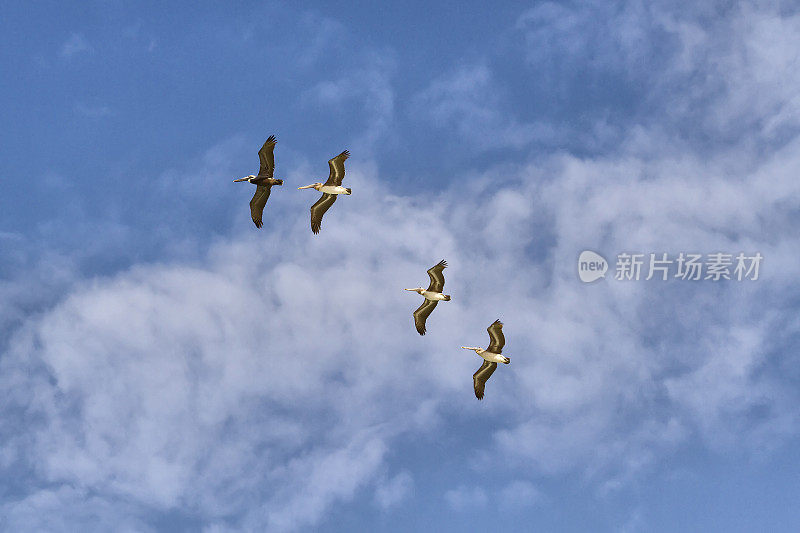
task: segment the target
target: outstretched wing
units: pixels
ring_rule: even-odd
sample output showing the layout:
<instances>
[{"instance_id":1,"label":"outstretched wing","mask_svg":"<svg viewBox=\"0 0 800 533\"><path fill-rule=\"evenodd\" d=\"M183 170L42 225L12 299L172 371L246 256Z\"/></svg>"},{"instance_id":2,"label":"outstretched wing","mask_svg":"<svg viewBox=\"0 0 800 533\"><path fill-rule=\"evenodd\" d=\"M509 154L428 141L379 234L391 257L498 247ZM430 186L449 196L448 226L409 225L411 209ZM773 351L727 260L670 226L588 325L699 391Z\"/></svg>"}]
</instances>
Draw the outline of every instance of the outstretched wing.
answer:
<instances>
[{"instance_id":1,"label":"outstretched wing","mask_svg":"<svg viewBox=\"0 0 800 533\"><path fill-rule=\"evenodd\" d=\"M253 197L250 202L251 217L257 228L262 228L262 218L263 210L270 195L271 189L271 185L258 185Z\"/></svg>"},{"instance_id":2,"label":"outstretched wing","mask_svg":"<svg viewBox=\"0 0 800 533\"><path fill-rule=\"evenodd\" d=\"M322 197L311 207L311 229L314 234L318 234L321 228L322 219L325 212L335 203L337 195L323 193Z\"/></svg>"},{"instance_id":3,"label":"outstretched wing","mask_svg":"<svg viewBox=\"0 0 800 533\"><path fill-rule=\"evenodd\" d=\"M260 167L258 175L259 178L269 178L273 177L274 169L274 147L277 141L274 135L271 135L266 141L258 153L260 161Z\"/></svg>"},{"instance_id":4,"label":"outstretched wing","mask_svg":"<svg viewBox=\"0 0 800 533\"><path fill-rule=\"evenodd\" d=\"M473 375L473 382L475 395L480 400L482 400L484 396L485 384L497 367L497 363L494 362L484 361L482 365Z\"/></svg>"},{"instance_id":5,"label":"outstretched wing","mask_svg":"<svg viewBox=\"0 0 800 533\"><path fill-rule=\"evenodd\" d=\"M447 267L446 261L442 260L436 265L430 268L427 272L431 281L428 290L434 292L441 293L445 282L443 274L443 269Z\"/></svg>"},{"instance_id":6,"label":"outstretched wing","mask_svg":"<svg viewBox=\"0 0 800 533\"><path fill-rule=\"evenodd\" d=\"M346 150L340 154L329 160L330 173L328 179L324 185L329 186L341 186L345 173L344 161L350 156L350 152Z\"/></svg>"},{"instance_id":7,"label":"outstretched wing","mask_svg":"<svg viewBox=\"0 0 800 533\"><path fill-rule=\"evenodd\" d=\"M425 335L426 331L426 320L436 306L438 302L429 300L426 299L420 307L413 313L416 329L420 335Z\"/></svg>"},{"instance_id":8,"label":"outstretched wing","mask_svg":"<svg viewBox=\"0 0 800 533\"><path fill-rule=\"evenodd\" d=\"M502 348L504 347L505 341L504 335L502 331L503 323L498 319L487 328L490 338L490 343L487 351L498 354L502 353Z\"/></svg>"}]
</instances>

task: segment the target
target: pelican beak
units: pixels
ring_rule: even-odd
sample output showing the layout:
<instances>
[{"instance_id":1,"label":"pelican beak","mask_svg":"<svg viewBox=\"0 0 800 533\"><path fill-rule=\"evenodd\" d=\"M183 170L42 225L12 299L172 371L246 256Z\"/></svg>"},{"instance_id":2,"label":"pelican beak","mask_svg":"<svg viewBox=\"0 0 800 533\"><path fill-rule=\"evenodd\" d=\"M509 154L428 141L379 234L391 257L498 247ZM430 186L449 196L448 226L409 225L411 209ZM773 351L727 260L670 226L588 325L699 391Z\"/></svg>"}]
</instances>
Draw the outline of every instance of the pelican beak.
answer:
<instances>
[{"instance_id":1,"label":"pelican beak","mask_svg":"<svg viewBox=\"0 0 800 533\"><path fill-rule=\"evenodd\" d=\"M311 184L306 186L298 187L298 190L305 189L314 188L315 184Z\"/></svg>"},{"instance_id":2,"label":"pelican beak","mask_svg":"<svg viewBox=\"0 0 800 533\"><path fill-rule=\"evenodd\" d=\"M246 181L249 179L247 178L241 178L233 180L235 182L239 182Z\"/></svg>"},{"instance_id":3,"label":"pelican beak","mask_svg":"<svg viewBox=\"0 0 800 533\"><path fill-rule=\"evenodd\" d=\"M411 288L406 288L403 290L408 291L415 291L415 289Z\"/></svg>"}]
</instances>

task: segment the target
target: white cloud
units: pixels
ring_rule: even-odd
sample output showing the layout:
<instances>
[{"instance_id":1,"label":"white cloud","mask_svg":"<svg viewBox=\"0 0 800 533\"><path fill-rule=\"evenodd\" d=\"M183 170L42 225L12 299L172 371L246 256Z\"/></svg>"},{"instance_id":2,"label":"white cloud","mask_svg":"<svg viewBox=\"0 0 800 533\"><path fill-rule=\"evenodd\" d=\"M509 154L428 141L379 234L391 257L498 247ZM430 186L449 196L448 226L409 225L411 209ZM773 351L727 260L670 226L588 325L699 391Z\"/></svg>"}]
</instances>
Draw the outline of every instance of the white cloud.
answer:
<instances>
[{"instance_id":1,"label":"white cloud","mask_svg":"<svg viewBox=\"0 0 800 533\"><path fill-rule=\"evenodd\" d=\"M62 58L70 58L78 54L90 52L92 51L92 47L83 35L79 33L72 33L68 39L63 44L60 49L59 53Z\"/></svg>"},{"instance_id":2,"label":"white cloud","mask_svg":"<svg viewBox=\"0 0 800 533\"><path fill-rule=\"evenodd\" d=\"M318 66L325 54L333 50L341 52L342 44L348 37L346 28L337 20L321 16L317 13L308 11L302 14L300 18L300 27L303 34L302 43L302 47L297 51L299 55L298 63L305 68L311 68L316 65Z\"/></svg>"},{"instance_id":3,"label":"white cloud","mask_svg":"<svg viewBox=\"0 0 800 533\"><path fill-rule=\"evenodd\" d=\"M413 493L414 487L414 483L412 475L407 471L403 471L378 486L375 491L375 502L381 509L386 510L398 506Z\"/></svg>"},{"instance_id":4,"label":"white cloud","mask_svg":"<svg viewBox=\"0 0 800 533\"><path fill-rule=\"evenodd\" d=\"M364 54L363 60L359 61L357 66L336 71L337 77L319 82L304 93L303 98L306 106L323 106L331 110L334 115L342 117L349 116L351 121L354 115L368 118L361 134L353 140L353 145L359 148L360 153L372 151L376 143L386 136L394 119L395 96L391 81L395 66L389 54ZM359 112L353 113L349 106L354 104Z\"/></svg>"},{"instance_id":5,"label":"white cloud","mask_svg":"<svg viewBox=\"0 0 800 533\"><path fill-rule=\"evenodd\" d=\"M522 509L540 503L543 497L541 493L531 482L523 480L515 480L510 483L500 491L501 504L505 509L516 510Z\"/></svg>"},{"instance_id":6,"label":"white cloud","mask_svg":"<svg viewBox=\"0 0 800 533\"><path fill-rule=\"evenodd\" d=\"M452 126L462 139L466 139L472 144L483 149L502 147L522 148L537 140L552 141L564 133L551 124L541 123L536 124L520 123L503 107L505 103L500 95L500 89L494 81L489 67L485 64L480 63L460 67L431 81L430 85L418 94L413 100L414 113L420 118L425 118L437 126Z\"/></svg>"},{"instance_id":7,"label":"white cloud","mask_svg":"<svg viewBox=\"0 0 800 533\"><path fill-rule=\"evenodd\" d=\"M630 122L647 124L656 150L663 146L653 134L662 129L688 136L724 143L741 143L756 150L762 142L782 142L795 135L800 124L800 101L792 90L799 80L796 66L800 58L800 16L772 2L729 4L670 2L624 2L610 9L607 2L594 1L571 5L544 2L524 13L517 21L516 29L524 40L528 63L539 81L538 87L548 89L557 95L591 94L596 85L614 87L623 94L641 94L641 98L629 102ZM671 138L671 143L682 143L685 139ZM614 130L618 138L628 136ZM603 122L599 115L597 127Z\"/></svg>"},{"instance_id":8,"label":"white cloud","mask_svg":"<svg viewBox=\"0 0 800 533\"><path fill-rule=\"evenodd\" d=\"M424 276L419 256L431 254L399 249L395 260L365 273L363 265L385 257L379 247L365 247L343 227L351 224L385 234L388 241L419 230L426 219L405 221L400 199L388 218L375 224L380 204L369 205L380 192L355 171L348 174L354 186L363 185L351 203L340 202L326 217L325 239L312 237L305 221L287 234L261 232L255 237L215 247L207 260L210 267L198 268L178 264L139 267L116 278L82 287L47 315L47 326L32 324L17 335L6 358L6 381L15 398L31 403L48 422L35 430L35 450L12 449L9 453L28 456L43 479L89 487L164 510L183 505L200 508L208 519L250 508L244 522L284 530L303 522L314 523L335 499L346 499L371 479L382 464L388 438L427 419L430 399L409 394L427 379L396 383L397 332L413 333L409 314L416 305L396 284L399 279ZM285 238L306 243L297 248L298 255L279 259L270 250ZM385 314L393 319L354 336L371 315ZM336 277L342 283L327 295L319 275ZM406 404L407 412L386 417L386 406ZM391 390L407 399L400 402L383 394ZM41 349L41 358L27 358ZM264 487L284 487L279 492Z\"/></svg>"},{"instance_id":9,"label":"white cloud","mask_svg":"<svg viewBox=\"0 0 800 533\"><path fill-rule=\"evenodd\" d=\"M480 487L474 487L460 486L457 488L449 490L443 495L445 500L452 510L459 512L469 511L473 511L486 506L489 500L485 490Z\"/></svg>"},{"instance_id":10,"label":"white cloud","mask_svg":"<svg viewBox=\"0 0 800 533\"><path fill-rule=\"evenodd\" d=\"M0 231L0 239L9 240L13 240L17 241L22 239L22 235L18 233L14 232L4 231Z\"/></svg>"},{"instance_id":11,"label":"white cloud","mask_svg":"<svg viewBox=\"0 0 800 533\"><path fill-rule=\"evenodd\" d=\"M310 235L305 214L279 232L258 232L213 246L201 264L143 265L110 279L78 285L67 299L40 317L31 317L15 337L1 365L5 405L27 405L26 434L4 447L8 457L25 457L44 481L82 487L158 509L189 508L211 524L225 516L242 516L244 527L286 530L319 521L334 502L349 501L386 469L386 453L401 433L431 430L435 413L447 414L454 403L478 425L502 404L508 413L478 469L495 468L494 454L502 452L505 462L544 475L579 469L603 486L613 487L696 434L712 447L725 446L734 434L738 445L793 434L796 394L759 372L767 343L774 342L776 317L764 312L761 294L789 294L795 277L779 268L790 259L796 236L763 234L754 224L782 221L799 189L793 177L800 168L796 150L788 150L742 179L722 173L713 161L553 158L545 167L520 168L517 181L495 190L491 179L476 179L465 192L424 199L395 197L356 165L347 173L355 194L336 203L320 236ZM590 287L579 283L573 271L575 257L588 243L603 249L758 249L776 269L750 285L684 286L605 282ZM497 316L505 320L511 363L491 378L484 403L472 398L471 377L480 360L458 349L461 344L487 342L486 327ZM432 314L425 339L414 333L410 314L419 302L401 289L425 279L424 270L443 256L451 263L446 280L455 298ZM407 488L398 480L374 496L387 505ZM452 506L489 497L458 490L445 497ZM528 253L539 232L554 244L537 259ZM663 323L653 323L646 310L664 308ZM755 408L765 411L762 418L736 417ZM286 196L288 206L308 197ZM536 489L520 485L530 497Z\"/></svg>"},{"instance_id":12,"label":"white cloud","mask_svg":"<svg viewBox=\"0 0 800 533\"><path fill-rule=\"evenodd\" d=\"M19 501L4 503L0 508L0 526L5 530L23 533L44 531L63 532L79 530L89 532L118 531L126 533L152 531L144 522L136 517L137 509L124 502L107 500L83 490L63 486L54 490L44 489L36 492Z\"/></svg>"},{"instance_id":13,"label":"white cloud","mask_svg":"<svg viewBox=\"0 0 800 533\"><path fill-rule=\"evenodd\" d=\"M89 105L82 103L74 104L76 113L92 118L100 118L113 115L113 110L109 107L105 105Z\"/></svg>"}]
</instances>

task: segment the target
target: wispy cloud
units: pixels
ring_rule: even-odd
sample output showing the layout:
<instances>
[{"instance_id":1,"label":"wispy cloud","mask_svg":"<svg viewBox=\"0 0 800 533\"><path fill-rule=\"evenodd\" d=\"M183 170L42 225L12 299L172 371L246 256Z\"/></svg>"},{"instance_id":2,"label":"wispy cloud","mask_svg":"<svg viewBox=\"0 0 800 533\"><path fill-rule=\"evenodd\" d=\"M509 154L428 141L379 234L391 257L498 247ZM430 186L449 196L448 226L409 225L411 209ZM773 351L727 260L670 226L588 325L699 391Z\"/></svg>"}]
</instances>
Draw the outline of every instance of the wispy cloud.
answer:
<instances>
[{"instance_id":1,"label":"wispy cloud","mask_svg":"<svg viewBox=\"0 0 800 533\"><path fill-rule=\"evenodd\" d=\"M362 152L368 152L374 149L376 143L386 138L394 119L395 107L395 95L391 83L391 78L394 72L394 63L389 57L381 57L376 54L367 54L366 59L357 66L344 72L337 72L339 77L319 82L305 93L303 97L307 106L324 106L337 116L343 116L353 114L367 118L363 131L354 141L354 145L361 147ZM356 107L358 113L351 113L352 106Z\"/></svg>"},{"instance_id":2,"label":"wispy cloud","mask_svg":"<svg viewBox=\"0 0 800 533\"><path fill-rule=\"evenodd\" d=\"M2 231L0 231L0 239L15 240L20 240L23 238L22 234L14 232Z\"/></svg>"},{"instance_id":3,"label":"wispy cloud","mask_svg":"<svg viewBox=\"0 0 800 533\"><path fill-rule=\"evenodd\" d=\"M63 58L69 59L79 54L91 52L93 48L83 35L79 33L72 33L68 39L63 43L58 54Z\"/></svg>"},{"instance_id":4,"label":"wispy cloud","mask_svg":"<svg viewBox=\"0 0 800 533\"><path fill-rule=\"evenodd\" d=\"M107 117L113 115L113 110L109 106L103 105L89 105L82 103L75 103L75 112L86 117L95 118Z\"/></svg>"},{"instance_id":5,"label":"wispy cloud","mask_svg":"<svg viewBox=\"0 0 800 533\"><path fill-rule=\"evenodd\" d=\"M500 503L505 509L514 510L520 510L543 502L543 495L531 482L523 480L514 480L499 492Z\"/></svg>"},{"instance_id":6,"label":"wispy cloud","mask_svg":"<svg viewBox=\"0 0 800 533\"><path fill-rule=\"evenodd\" d=\"M595 113L595 121L606 119L611 122L608 132L618 141L627 136L631 124L646 124L650 130L667 129L689 139L689 146L705 149L737 142L748 148L763 149L763 143L782 142L797 133L799 101L789 87L796 85L797 69L792 67L800 60L797 50L800 43L800 16L771 3L718 5L677 2L627 2L611 10L605 2L593 1L579 4L541 3L519 17L515 30L522 36L528 64L538 80L537 87L558 106L582 106L587 100L596 104L585 113ZM618 117L604 117L609 108L615 110Z\"/></svg>"},{"instance_id":7,"label":"wispy cloud","mask_svg":"<svg viewBox=\"0 0 800 533\"><path fill-rule=\"evenodd\" d=\"M477 487L460 486L457 488L449 490L444 494L444 499L449 507L453 510L458 512L471 511L476 511L487 505L489 499L484 489Z\"/></svg>"},{"instance_id":8,"label":"wispy cloud","mask_svg":"<svg viewBox=\"0 0 800 533\"><path fill-rule=\"evenodd\" d=\"M499 89L487 64L475 64L461 67L434 80L414 98L414 111L420 118L426 117L436 126L453 128L459 135L462 141L466 140L472 146L484 149L503 147L522 148L536 141L555 141L561 133L557 128L550 124L521 123L514 118L514 114L503 108Z\"/></svg>"},{"instance_id":9,"label":"wispy cloud","mask_svg":"<svg viewBox=\"0 0 800 533\"><path fill-rule=\"evenodd\" d=\"M410 496L414 489L414 483L412 475L408 471L403 471L378 486L375 491L375 502L381 509L386 510L397 506Z\"/></svg>"},{"instance_id":10,"label":"wispy cloud","mask_svg":"<svg viewBox=\"0 0 800 533\"><path fill-rule=\"evenodd\" d=\"M5 502L0 508L0 525L3 529L19 531L64 531L70 529L79 529L83 531L155 531L145 521L136 517L137 509L126 502L110 500L93 494L83 489L64 486L53 490L42 490L18 501Z\"/></svg>"}]
</instances>

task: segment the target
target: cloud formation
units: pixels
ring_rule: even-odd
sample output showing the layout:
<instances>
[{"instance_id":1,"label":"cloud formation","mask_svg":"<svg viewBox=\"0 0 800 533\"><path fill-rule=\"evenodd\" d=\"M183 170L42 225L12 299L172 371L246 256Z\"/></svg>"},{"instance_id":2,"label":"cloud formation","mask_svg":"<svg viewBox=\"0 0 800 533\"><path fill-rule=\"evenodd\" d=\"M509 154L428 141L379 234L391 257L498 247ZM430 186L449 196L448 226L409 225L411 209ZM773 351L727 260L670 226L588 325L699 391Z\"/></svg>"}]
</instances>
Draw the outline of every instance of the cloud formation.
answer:
<instances>
[{"instance_id":1,"label":"cloud formation","mask_svg":"<svg viewBox=\"0 0 800 533\"><path fill-rule=\"evenodd\" d=\"M459 343L486 343L485 326L498 316L505 321L512 364L488 382L486 406L505 405L494 447L508 461L547 475L583 468L601 483L633 473L694 435L718 447L734 436L758 441L796 432L795 395L779 377L760 373L769 346L794 333L760 301L781 302L780 293L790 294L794 276L782 271L797 238L756 232L729 197L749 198L749 216L775 224L790 214L789 200L800 192L793 177L800 161L789 149L747 178L716 173L713 164L679 161L582 160L555 156L547 169L523 167L514 183L496 190L490 177L473 181L469 195L448 190L434 200L396 197L378 180L355 169L347 175L356 194L336 204L322 238L311 238L304 220L285 232L261 233L213 246L200 264L140 265L113 278L80 284L56 307L24 323L2 361L4 403L17 406L19 427L29 428L4 446L5 455L21 458L47 483L66 484L160 509L189 508L211 522L238 515L247 527L285 530L320 519L333 502L345 500L374 483L398 434L430 429L449 402L469 402L468 416L484 418L471 393L471 376L480 361L458 351ZM690 306L681 286L612 282L590 287L579 284L573 270L578 251L588 244L611 250L680 246L693 249L758 249L775 268L750 285L696 285ZM448 286L457 297L430 319L432 334L418 340L409 315L418 302L401 288L416 284L439 256L449 259ZM395 497L383 486L374 498L390 507ZM529 254L543 234L552 245L543 253ZM696 318L722 308L727 312L698 326ZM707 198L721 209L708 210L694 199ZM767 180L773 185L770 195L759 194ZM468 223L480 211L482 224ZM644 311L661 308L656 318Z\"/></svg>"},{"instance_id":2,"label":"cloud formation","mask_svg":"<svg viewBox=\"0 0 800 533\"><path fill-rule=\"evenodd\" d=\"M13 304L0 317L6 348L0 362L0 390L4 407L0 464L6 479L27 479L3 505L3 527L14 530L104 526L135 530L157 529L152 513L186 515L208 530L288 531L319 524L334 506L347 505L363 496L388 513L414 498L416 471L395 451L401 440L453 429L447 422L465 421L485 432L485 447L468 440L449 450L480 483L450 487L440 497L455 510L488 503L495 492L518 507L546 499L535 480L575 473L599 491L614 491L690 442L712 449L764 450L798 435L797 379L785 371L800 325L789 311L797 300L796 263L800 158L791 93L784 89L796 53L775 41L775 32L793 40L797 20L771 9L731 11L711 30L659 9L626 8L619 15L626 29L611 43L567 38L583 29L592 14L546 3L521 17L515 31L528 32L530 65L541 61L542 46L561 50L567 60L598 51L597 75L610 69L633 73L651 25L669 33L681 46L663 56L663 73L647 83L663 97L683 81L708 72L710 77L656 104L658 123L634 119L610 152L596 155L534 154L527 163L491 166L433 195L403 196L392 189L373 161L350 160L347 179L355 194L336 203L319 238L310 235L307 216L310 195L279 190L268 206L276 228L254 233L243 210L236 223L252 231L201 245L196 256L141 263L110 277L82 278L71 265L41 258L38 271L0 286ZM765 258L762 278L752 283L614 282L581 285L574 272L577 254L586 248L601 252L760 251ZM490 66L474 69L456 67L419 93L438 119L467 138L470 116L504 147L524 148L536 135L503 107ZM344 79L322 82L305 97L340 103L355 98L375 113L375 139L395 118L389 71L376 66L363 86ZM497 317L504 320L511 364L492 375L482 404L473 398L471 376L481 361L458 346L487 344L486 326ZM401 288L425 283L425 269L444 257L448 260L447 287L454 297L431 316L425 339L414 333L411 313L419 301ZM708 144L700 157L683 136L688 117L700 132L732 132L735 147L768 144L768 149L733 150ZM206 154L206 172L188 172L204 185L229 172L227 152L240 150L235 140ZM506 480L491 479L489 472L500 469Z\"/></svg>"},{"instance_id":3,"label":"cloud formation","mask_svg":"<svg viewBox=\"0 0 800 533\"><path fill-rule=\"evenodd\" d=\"M58 54L63 58L68 59L81 53L92 52L92 47L83 35L79 33L72 33L68 39L63 43Z\"/></svg>"}]
</instances>

